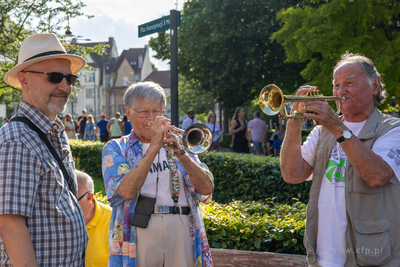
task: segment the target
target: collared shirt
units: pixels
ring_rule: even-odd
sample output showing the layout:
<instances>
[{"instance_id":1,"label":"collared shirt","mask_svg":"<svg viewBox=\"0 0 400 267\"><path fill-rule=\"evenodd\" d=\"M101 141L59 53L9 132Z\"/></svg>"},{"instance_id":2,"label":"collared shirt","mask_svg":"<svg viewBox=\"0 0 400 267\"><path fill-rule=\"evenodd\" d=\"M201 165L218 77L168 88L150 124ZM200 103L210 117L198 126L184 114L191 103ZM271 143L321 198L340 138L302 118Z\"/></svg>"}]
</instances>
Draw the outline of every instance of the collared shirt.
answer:
<instances>
[{"instance_id":1,"label":"collared shirt","mask_svg":"<svg viewBox=\"0 0 400 267\"><path fill-rule=\"evenodd\" d=\"M192 119L188 117L188 118L185 119L182 124L182 129L186 129L188 127L192 124L194 123L198 123L197 119L195 118Z\"/></svg>"},{"instance_id":2,"label":"collared shirt","mask_svg":"<svg viewBox=\"0 0 400 267\"><path fill-rule=\"evenodd\" d=\"M109 232L110 255L109 264L110 267L120 266L127 267L136 267L136 227L129 225L135 209L136 197L131 201L126 200L119 196L117 192L118 187L127 172L139 162L143 155L141 143L132 130L132 133L119 139L112 140L105 145L102 156L102 168L107 196L113 210ZM177 159L173 159L184 176L185 186L180 190L185 190L187 199L191 210L190 217L190 232L193 241L194 259L196 267L201 266L212 266L211 256L199 205L199 201L207 204L211 199L211 195L202 195L197 192L191 182L186 171ZM197 163L205 170L211 181L213 181L213 176L205 164L200 162L197 156L189 154L196 163Z\"/></svg>"},{"instance_id":3,"label":"collared shirt","mask_svg":"<svg viewBox=\"0 0 400 267\"><path fill-rule=\"evenodd\" d=\"M85 262L87 267L106 267L108 263L109 254L108 237L108 231L110 223L112 211L111 207L100 202L98 202L94 197L95 208L95 212L93 217L90 222L86 225L87 233L88 231L89 240L87 248L87 253Z\"/></svg>"},{"instance_id":4,"label":"collared shirt","mask_svg":"<svg viewBox=\"0 0 400 267\"><path fill-rule=\"evenodd\" d=\"M268 130L264 121L259 118L256 117L248 123L248 128L250 129L253 142L255 142L262 143L264 140L264 133Z\"/></svg>"},{"instance_id":5,"label":"collared shirt","mask_svg":"<svg viewBox=\"0 0 400 267\"><path fill-rule=\"evenodd\" d=\"M0 129L0 215L7 214L18 214L26 217L26 224L31 237L36 258L39 266L83 266L87 241L87 236L84 217L76 198L70 190L55 159L37 134L22 122L13 121L8 123ZM69 174L75 181L75 189L77 188L74 163L63 124L60 119L52 121L37 109L25 101L21 101L19 110L15 116L24 116L30 119L40 130L44 132L62 160ZM0 236L0 266L12 266L6 253L3 239Z\"/></svg>"}]
</instances>

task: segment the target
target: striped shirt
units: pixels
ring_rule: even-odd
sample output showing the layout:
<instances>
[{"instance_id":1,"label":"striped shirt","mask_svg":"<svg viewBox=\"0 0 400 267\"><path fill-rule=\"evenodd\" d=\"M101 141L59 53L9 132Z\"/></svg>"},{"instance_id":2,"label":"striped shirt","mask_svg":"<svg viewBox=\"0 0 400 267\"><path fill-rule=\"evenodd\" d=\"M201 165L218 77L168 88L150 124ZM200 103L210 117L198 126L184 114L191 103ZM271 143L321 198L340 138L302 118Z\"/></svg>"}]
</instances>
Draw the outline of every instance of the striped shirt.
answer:
<instances>
[{"instance_id":1,"label":"striped shirt","mask_svg":"<svg viewBox=\"0 0 400 267\"><path fill-rule=\"evenodd\" d=\"M13 121L8 123L0 129L0 215L7 214L15 214L25 216L27 227L31 236L36 258L39 266L84 266L85 252L88 239L83 214L75 196L71 192L56 161L38 135L22 122ZM63 124L59 118L53 121L27 102L21 101L19 110L15 116L25 116L32 121L40 130L44 132L62 160L69 174L74 180L77 189L74 163ZM12 266L5 250L4 242L0 235L0 266Z\"/></svg>"}]
</instances>

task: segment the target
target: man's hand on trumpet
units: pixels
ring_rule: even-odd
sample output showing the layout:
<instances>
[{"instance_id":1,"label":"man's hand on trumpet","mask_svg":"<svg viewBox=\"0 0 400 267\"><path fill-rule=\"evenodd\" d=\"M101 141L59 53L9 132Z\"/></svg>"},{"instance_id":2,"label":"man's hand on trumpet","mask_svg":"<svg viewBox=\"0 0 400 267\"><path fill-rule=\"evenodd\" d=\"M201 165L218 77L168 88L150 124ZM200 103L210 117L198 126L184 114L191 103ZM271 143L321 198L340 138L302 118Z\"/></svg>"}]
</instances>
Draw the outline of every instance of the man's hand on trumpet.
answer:
<instances>
[{"instance_id":1,"label":"man's hand on trumpet","mask_svg":"<svg viewBox=\"0 0 400 267\"><path fill-rule=\"evenodd\" d=\"M343 124L336 113L333 110L329 104L325 101L306 101L304 107L305 113L303 114L305 118L316 121L332 132L332 130L339 128L341 129L343 128Z\"/></svg>"},{"instance_id":2,"label":"man's hand on trumpet","mask_svg":"<svg viewBox=\"0 0 400 267\"><path fill-rule=\"evenodd\" d=\"M296 96L308 96L308 94L312 91L314 91L318 88L315 86L306 85L304 86L300 86L296 93ZM296 110L297 112L306 111L304 110L305 104L306 102L293 102L291 113L292 115Z\"/></svg>"},{"instance_id":3,"label":"man's hand on trumpet","mask_svg":"<svg viewBox=\"0 0 400 267\"><path fill-rule=\"evenodd\" d=\"M148 127L151 127L151 141L150 146L155 146L159 149L163 146L164 140L167 133L167 132L172 130L176 127L175 126L168 124L170 123L170 119L169 119L164 116L157 116L153 121L149 121L147 124Z\"/></svg>"}]
</instances>

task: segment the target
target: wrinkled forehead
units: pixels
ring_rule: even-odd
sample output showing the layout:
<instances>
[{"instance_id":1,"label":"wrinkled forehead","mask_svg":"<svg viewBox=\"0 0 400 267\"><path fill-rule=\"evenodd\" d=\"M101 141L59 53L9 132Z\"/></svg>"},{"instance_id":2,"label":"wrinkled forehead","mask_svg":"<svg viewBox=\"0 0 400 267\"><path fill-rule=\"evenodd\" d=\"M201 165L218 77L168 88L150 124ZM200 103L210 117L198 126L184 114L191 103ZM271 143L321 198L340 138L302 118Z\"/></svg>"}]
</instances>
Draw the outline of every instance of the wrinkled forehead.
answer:
<instances>
[{"instance_id":1,"label":"wrinkled forehead","mask_svg":"<svg viewBox=\"0 0 400 267\"><path fill-rule=\"evenodd\" d=\"M333 82L335 82L339 80L340 79L358 79L362 77L366 77L366 75L360 63L350 63L349 64L345 64L341 66L336 69L333 75Z\"/></svg>"},{"instance_id":2,"label":"wrinkled forehead","mask_svg":"<svg viewBox=\"0 0 400 267\"><path fill-rule=\"evenodd\" d=\"M158 103L149 99L144 99L140 100L137 100L135 104L135 108L138 109L163 109L163 107L162 103Z\"/></svg>"}]
</instances>

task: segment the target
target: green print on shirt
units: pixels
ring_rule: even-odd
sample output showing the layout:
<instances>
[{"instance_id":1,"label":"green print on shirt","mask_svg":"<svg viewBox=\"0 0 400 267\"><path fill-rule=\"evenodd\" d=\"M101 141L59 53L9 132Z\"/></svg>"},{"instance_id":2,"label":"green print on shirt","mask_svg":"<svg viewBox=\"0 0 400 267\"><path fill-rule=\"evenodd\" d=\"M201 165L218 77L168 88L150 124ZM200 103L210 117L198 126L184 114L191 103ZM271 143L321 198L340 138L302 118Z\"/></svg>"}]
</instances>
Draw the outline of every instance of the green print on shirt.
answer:
<instances>
[{"instance_id":1,"label":"green print on shirt","mask_svg":"<svg viewBox=\"0 0 400 267\"><path fill-rule=\"evenodd\" d=\"M344 165L345 161L345 159L340 159L340 164L336 162L331 160L327 163L326 168L327 170L330 168L326 175L328 179L332 182L332 178L336 178L335 181L337 178L337 181L345 181L345 177L341 177L340 170L343 165Z\"/></svg>"}]
</instances>

